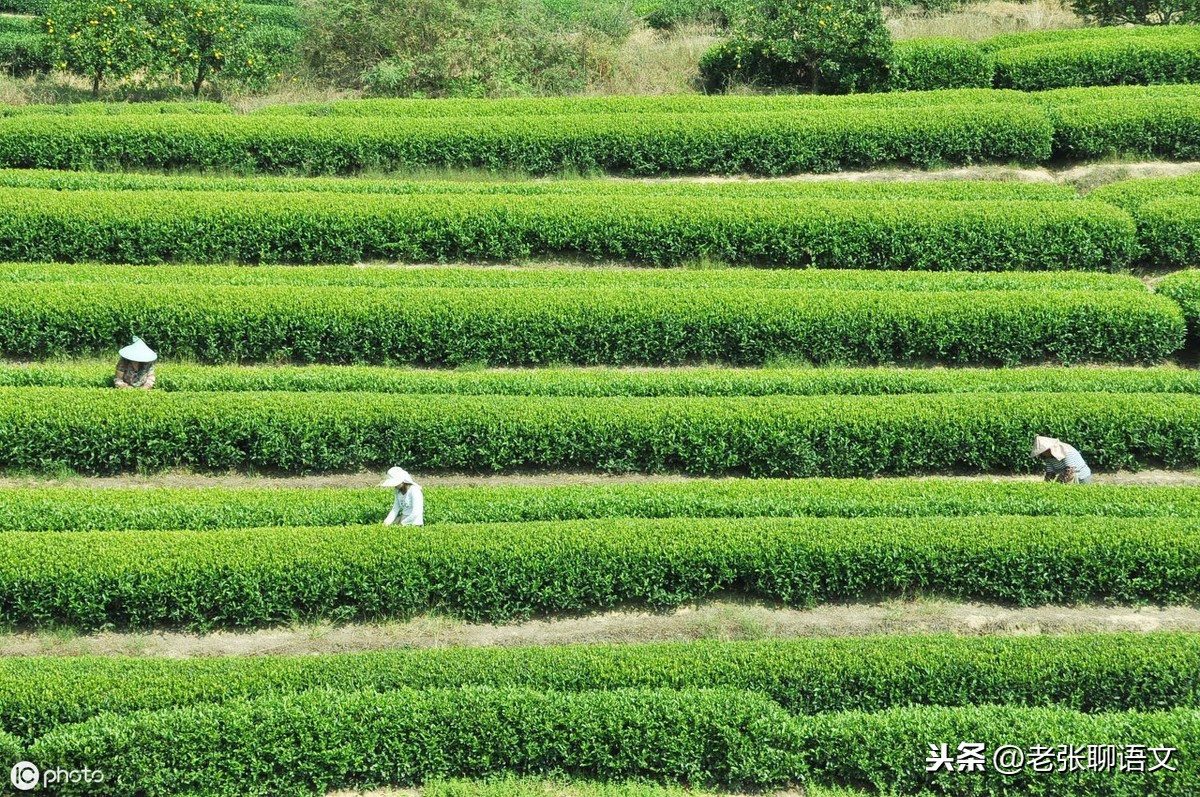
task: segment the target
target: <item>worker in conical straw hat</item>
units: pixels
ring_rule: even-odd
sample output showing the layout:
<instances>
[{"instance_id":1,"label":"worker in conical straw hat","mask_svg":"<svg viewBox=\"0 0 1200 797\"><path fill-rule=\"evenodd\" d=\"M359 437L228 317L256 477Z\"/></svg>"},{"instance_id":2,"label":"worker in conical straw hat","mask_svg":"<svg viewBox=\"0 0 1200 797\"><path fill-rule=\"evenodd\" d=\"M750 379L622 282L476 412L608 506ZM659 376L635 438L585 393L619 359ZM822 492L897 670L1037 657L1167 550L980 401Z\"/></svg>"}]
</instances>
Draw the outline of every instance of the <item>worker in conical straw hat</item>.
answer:
<instances>
[{"instance_id":1,"label":"worker in conical straw hat","mask_svg":"<svg viewBox=\"0 0 1200 797\"><path fill-rule=\"evenodd\" d=\"M134 336L131 344L120 349L113 385L118 388L131 388L150 389L155 385L154 363L157 359L157 355L141 338Z\"/></svg>"},{"instance_id":2,"label":"worker in conical straw hat","mask_svg":"<svg viewBox=\"0 0 1200 797\"><path fill-rule=\"evenodd\" d=\"M383 522L387 525L394 525L398 517L401 526L423 526L423 495L421 487L415 483L407 471L399 467L392 467L387 472L387 476L378 486L395 488L395 497L392 509Z\"/></svg>"},{"instance_id":3,"label":"worker in conical straw hat","mask_svg":"<svg viewBox=\"0 0 1200 797\"><path fill-rule=\"evenodd\" d=\"M1055 438L1040 436L1035 436L1032 450L1032 456L1043 461L1046 469L1044 475L1045 481L1055 481L1071 484L1089 484L1092 480L1092 473L1079 451Z\"/></svg>"}]
</instances>

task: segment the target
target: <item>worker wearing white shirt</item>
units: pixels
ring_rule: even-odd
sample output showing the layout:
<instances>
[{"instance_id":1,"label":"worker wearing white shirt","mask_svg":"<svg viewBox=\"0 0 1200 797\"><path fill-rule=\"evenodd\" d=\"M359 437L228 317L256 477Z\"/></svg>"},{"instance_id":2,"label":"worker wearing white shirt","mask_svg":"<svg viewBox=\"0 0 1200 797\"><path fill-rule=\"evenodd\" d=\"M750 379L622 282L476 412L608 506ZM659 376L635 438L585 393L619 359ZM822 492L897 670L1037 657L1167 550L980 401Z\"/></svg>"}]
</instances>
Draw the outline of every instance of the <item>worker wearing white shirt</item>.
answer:
<instances>
[{"instance_id":1,"label":"worker wearing white shirt","mask_svg":"<svg viewBox=\"0 0 1200 797\"><path fill-rule=\"evenodd\" d=\"M407 471L399 467L393 467L388 470L386 479L380 483L380 487L393 487L395 491L395 498L393 506L383 523L389 526L395 524L398 517L401 526L423 526L423 495L421 487L415 483Z\"/></svg>"}]
</instances>

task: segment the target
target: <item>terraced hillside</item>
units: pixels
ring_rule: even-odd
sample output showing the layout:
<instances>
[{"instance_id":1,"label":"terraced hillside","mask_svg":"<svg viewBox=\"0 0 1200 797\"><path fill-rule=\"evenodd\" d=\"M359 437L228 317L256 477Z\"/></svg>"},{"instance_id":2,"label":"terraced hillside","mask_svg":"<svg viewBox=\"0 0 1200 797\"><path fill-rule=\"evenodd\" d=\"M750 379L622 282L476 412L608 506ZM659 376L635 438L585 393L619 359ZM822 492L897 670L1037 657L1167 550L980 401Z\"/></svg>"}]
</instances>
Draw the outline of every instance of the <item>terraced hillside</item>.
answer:
<instances>
[{"instance_id":1,"label":"terraced hillside","mask_svg":"<svg viewBox=\"0 0 1200 797\"><path fill-rule=\"evenodd\" d=\"M1200 792L1200 623L1175 631L1111 632L1200 602L1200 378L1194 368L1200 281L1193 270L1197 179L1124 180L1082 196L1068 186L977 180L679 180L672 173L787 173L879 165L1073 161L1118 156L1190 157L1200 144L1194 89L1168 86L1073 89L1039 94L984 90L849 97L590 99L497 102L359 101L236 114L205 106L0 114L0 250L0 649L48 655L0 655L0 762L105 772L103 781L48 784L51 793L111 795L299 795L416 787L430 794L723 794L779 790L814 795L1189 797ZM746 620L735 638L651 643L636 628L717 604L771 612L892 613L891 634L774 635ZM1089 612L1100 620L1090 632L1017 636L930 634L909 626L916 607L949 605L968 611ZM625 619L626 637L602 644L447 647L437 628L471 628L485 638L531 621L569 630L604 613ZM317 637L340 633L336 652L188 658L138 654L185 634L195 642ZM1038 434L1076 445L1096 472L1095 485L1044 483L1029 446ZM392 493L370 485L396 464L425 484L425 527L382 526ZM112 389L114 351L136 333L160 353L153 391ZM507 177L357 173L411 166L505 167ZM1162 469L1173 485L1129 485L1119 471ZM531 179L566 168L653 176ZM418 636L417 650L376 641L399 623Z\"/></svg>"}]
</instances>

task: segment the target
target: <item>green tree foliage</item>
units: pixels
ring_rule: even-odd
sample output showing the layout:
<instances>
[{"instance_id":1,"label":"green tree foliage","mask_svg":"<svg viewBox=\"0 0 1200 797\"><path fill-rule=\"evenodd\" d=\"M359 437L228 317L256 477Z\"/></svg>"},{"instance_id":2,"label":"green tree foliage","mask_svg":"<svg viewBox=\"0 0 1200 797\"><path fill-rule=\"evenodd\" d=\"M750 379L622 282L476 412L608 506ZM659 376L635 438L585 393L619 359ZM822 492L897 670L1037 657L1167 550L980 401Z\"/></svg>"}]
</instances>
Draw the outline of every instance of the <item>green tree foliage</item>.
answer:
<instances>
[{"instance_id":1,"label":"green tree foliage","mask_svg":"<svg viewBox=\"0 0 1200 797\"><path fill-rule=\"evenodd\" d=\"M153 35L144 15L133 0L54 0L48 8L44 22L53 61L60 68L91 79L92 95L98 94L103 80L125 78L147 65L150 59Z\"/></svg>"},{"instance_id":2,"label":"green tree foliage","mask_svg":"<svg viewBox=\"0 0 1200 797\"><path fill-rule=\"evenodd\" d=\"M183 81L190 84L194 96L198 96L203 83L221 71L230 60L239 59L253 64L254 56L239 50L247 29L247 14L239 3L226 0L174 0L158 4L153 13L158 17L156 28L156 52L161 68L179 74Z\"/></svg>"},{"instance_id":3,"label":"green tree foliage","mask_svg":"<svg viewBox=\"0 0 1200 797\"><path fill-rule=\"evenodd\" d=\"M738 10L732 25L733 36L705 56L701 65L702 77L711 88L720 88L742 81L777 87L798 87L817 93L850 93L885 89L892 46L877 0L802 0L793 4L790 0L751 0Z\"/></svg>"},{"instance_id":4,"label":"green tree foliage","mask_svg":"<svg viewBox=\"0 0 1200 797\"><path fill-rule=\"evenodd\" d=\"M1071 5L1076 14L1101 25L1167 25L1196 20L1200 5L1194 0L1072 0Z\"/></svg>"}]
</instances>

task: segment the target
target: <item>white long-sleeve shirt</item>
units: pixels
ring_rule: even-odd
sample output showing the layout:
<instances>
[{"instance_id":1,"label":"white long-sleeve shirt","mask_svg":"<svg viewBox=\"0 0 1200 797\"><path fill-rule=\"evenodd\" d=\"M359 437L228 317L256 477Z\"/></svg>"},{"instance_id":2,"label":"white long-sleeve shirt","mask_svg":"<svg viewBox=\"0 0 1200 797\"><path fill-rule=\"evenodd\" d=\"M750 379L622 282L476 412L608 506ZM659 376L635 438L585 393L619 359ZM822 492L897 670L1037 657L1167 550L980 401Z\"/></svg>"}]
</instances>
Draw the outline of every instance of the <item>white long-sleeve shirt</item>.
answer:
<instances>
[{"instance_id":1,"label":"white long-sleeve shirt","mask_svg":"<svg viewBox=\"0 0 1200 797\"><path fill-rule=\"evenodd\" d=\"M401 526L423 526L423 494L420 485L413 484L403 493L396 491L393 507L384 521L384 525L393 525L399 516Z\"/></svg>"}]
</instances>

